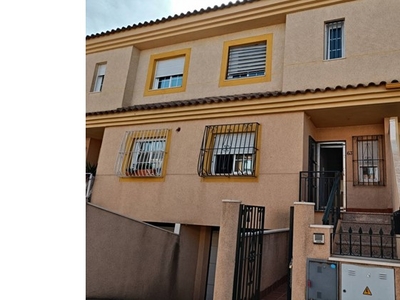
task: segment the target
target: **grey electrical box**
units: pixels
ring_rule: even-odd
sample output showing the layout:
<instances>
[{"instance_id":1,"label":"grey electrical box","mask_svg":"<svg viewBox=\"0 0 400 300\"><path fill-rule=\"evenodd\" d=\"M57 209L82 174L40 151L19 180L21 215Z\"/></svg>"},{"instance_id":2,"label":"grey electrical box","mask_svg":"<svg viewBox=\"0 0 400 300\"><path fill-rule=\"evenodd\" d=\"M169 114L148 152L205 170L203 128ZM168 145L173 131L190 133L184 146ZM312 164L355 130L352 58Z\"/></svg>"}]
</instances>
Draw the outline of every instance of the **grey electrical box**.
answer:
<instances>
[{"instance_id":1,"label":"grey electrical box","mask_svg":"<svg viewBox=\"0 0 400 300\"><path fill-rule=\"evenodd\" d=\"M348 300L361 299L370 300L395 300L394 270L390 268L383 268L371 266L364 266L349 264L342 264L341 269L341 300Z\"/></svg>"},{"instance_id":2,"label":"grey electrical box","mask_svg":"<svg viewBox=\"0 0 400 300\"><path fill-rule=\"evenodd\" d=\"M309 259L307 267L307 300L337 300L338 290L338 278L337 263L333 262Z\"/></svg>"}]
</instances>

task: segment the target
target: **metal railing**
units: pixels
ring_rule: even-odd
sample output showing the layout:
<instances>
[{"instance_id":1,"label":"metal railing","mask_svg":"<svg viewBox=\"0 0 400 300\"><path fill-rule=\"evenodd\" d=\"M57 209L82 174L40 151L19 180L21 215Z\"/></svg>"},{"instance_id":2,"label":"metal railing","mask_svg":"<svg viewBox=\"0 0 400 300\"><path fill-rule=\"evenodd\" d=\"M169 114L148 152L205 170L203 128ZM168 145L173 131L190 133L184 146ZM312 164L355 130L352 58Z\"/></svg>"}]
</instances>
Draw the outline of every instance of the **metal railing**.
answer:
<instances>
[{"instance_id":1,"label":"metal railing","mask_svg":"<svg viewBox=\"0 0 400 300\"><path fill-rule=\"evenodd\" d=\"M323 217L322 222L325 225L332 225L334 226L333 231L335 234L338 221L340 218L340 208L341 204L340 202L341 198L340 191L340 185L341 175L340 171L335 173L335 178L333 182L332 188L329 195L327 204L324 213Z\"/></svg>"},{"instance_id":2,"label":"metal railing","mask_svg":"<svg viewBox=\"0 0 400 300\"><path fill-rule=\"evenodd\" d=\"M331 246L331 252L332 254L353 256L388 259L397 259L395 240L395 234L393 229L385 233L382 228L374 232L371 227L367 232L363 231L361 227L357 230L353 231L351 227L346 232L340 227L339 231L336 234L336 241L335 238L335 233L331 234L332 241Z\"/></svg>"},{"instance_id":3,"label":"metal railing","mask_svg":"<svg viewBox=\"0 0 400 300\"><path fill-rule=\"evenodd\" d=\"M94 182L94 175L91 173L86 173L86 201L89 202L90 202L91 194L92 194L92 190Z\"/></svg>"},{"instance_id":4,"label":"metal railing","mask_svg":"<svg viewBox=\"0 0 400 300\"><path fill-rule=\"evenodd\" d=\"M315 210L320 211L324 211L327 205L329 197L333 188L334 183L338 173L340 174L340 172L334 171L300 171L299 188L299 202L311 202L315 203Z\"/></svg>"}]
</instances>

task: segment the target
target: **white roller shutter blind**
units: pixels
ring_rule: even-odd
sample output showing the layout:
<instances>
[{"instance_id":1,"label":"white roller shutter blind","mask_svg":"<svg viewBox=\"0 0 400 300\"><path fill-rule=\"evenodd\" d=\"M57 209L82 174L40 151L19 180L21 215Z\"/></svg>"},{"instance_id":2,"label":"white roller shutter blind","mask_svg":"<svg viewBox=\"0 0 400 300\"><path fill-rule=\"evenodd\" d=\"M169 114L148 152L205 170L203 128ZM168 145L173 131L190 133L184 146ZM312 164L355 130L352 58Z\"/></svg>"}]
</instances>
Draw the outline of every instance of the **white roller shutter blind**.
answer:
<instances>
[{"instance_id":1,"label":"white roller shutter blind","mask_svg":"<svg viewBox=\"0 0 400 300\"><path fill-rule=\"evenodd\" d=\"M266 54L266 42L263 42L255 44L237 46L233 47L230 47L229 54L229 60L227 74L228 79L233 77L238 74L256 72L265 72Z\"/></svg>"},{"instance_id":2,"label":"white roller shutter blind","mask_svg":"<svg viewBox=\"0 0 400 300\"><path fill-rule=\"evenodd\" d=\"M155 74L155 78L177 75L183 74L184 65L185 61L185 56L180 56L182 57L178 57L171 59L157 61L156 69Z\"/></svg>"},{"instance_id":3,"label":"white roller shutter blind","mask_svg":"<svg viewBox=\"0 0 400 300\"><path fill-rule=\"evenodd\" d=\"M255 132L247 132L249 133L227 134L222 134L216 135L215 140L214 148L215 150L214 154L246 154L253 153L254 146Z\"/></svg>"}]
</instances>

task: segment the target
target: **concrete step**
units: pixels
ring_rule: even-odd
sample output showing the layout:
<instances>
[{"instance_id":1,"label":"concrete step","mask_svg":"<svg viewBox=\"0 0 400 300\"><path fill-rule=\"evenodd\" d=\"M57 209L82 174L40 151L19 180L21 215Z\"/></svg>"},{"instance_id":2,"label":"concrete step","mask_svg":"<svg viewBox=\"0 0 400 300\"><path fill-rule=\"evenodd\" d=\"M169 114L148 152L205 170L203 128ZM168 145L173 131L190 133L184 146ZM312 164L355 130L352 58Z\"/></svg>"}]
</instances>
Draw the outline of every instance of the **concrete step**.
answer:
<instances>
[{"instance_id":1,"label":"concrete step","mask_svg":"<svg viewBox=\"0 0 400 300\"><path fill-rule=\"evenodd\" d=\"M392 214L378 213L349 213L347 212L342 214L342 217L339 231L335 236L333 254L380 258L392 258L393 255L396 255L395 242L395 237L391 236L392 224ZM350 228L352 229L352 234L348 233Z\"/></svg>"},{"instance_id":2,"label":"concrete step","mask_svg":"<svg viewBox=\"0 0 400 300\"><path fill-rule=\"evenodd\" d=\"M384 234L389 234L392 229L392 214L378 213L349 213L347 212L342 214L341 226L342 232L348 232L350 227L354 233L358 233L361 227L363 233L369 233L370 229L372 230L373 234L378 234L381 229Z\"/></svg>"},{"instance_id":3,"label":"concrete step","mask_svg":"<svg viewBox=\"0 0 400 300\"><path fill-rule=\"evenodd\" d=\"M390 225L392 221L392 214L384 213L369 213L349 212L345 212L343 213L342 214L342 222L349 222L362 223L383 224L388 224Z\"/></svg>"}]
</instances>

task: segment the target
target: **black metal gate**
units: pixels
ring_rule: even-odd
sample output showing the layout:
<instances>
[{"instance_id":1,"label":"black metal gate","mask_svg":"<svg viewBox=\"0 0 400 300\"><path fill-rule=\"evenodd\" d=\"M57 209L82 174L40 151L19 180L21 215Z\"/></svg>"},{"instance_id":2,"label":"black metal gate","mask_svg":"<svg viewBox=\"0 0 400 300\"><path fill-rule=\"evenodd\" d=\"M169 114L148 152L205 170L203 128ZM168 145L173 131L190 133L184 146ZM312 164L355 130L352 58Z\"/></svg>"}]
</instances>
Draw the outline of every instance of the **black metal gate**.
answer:
<instances>
[{"instance_id":1,"label":"black metal gate","mask_svg":"<svg viewBox=\"0 0 400 300\"><path fill-rule=\"evenodd\" d=\"M234 280L233 295L233 300L260 300L260 295L261 269L262 263L263 239L265 207L242 205L240 207L237 238L236 259Z\"/></svg>"}]
</instances>

